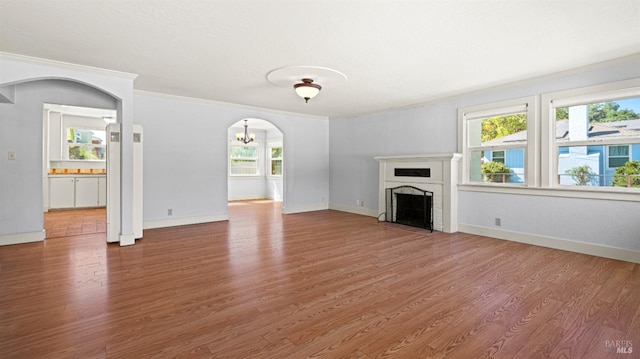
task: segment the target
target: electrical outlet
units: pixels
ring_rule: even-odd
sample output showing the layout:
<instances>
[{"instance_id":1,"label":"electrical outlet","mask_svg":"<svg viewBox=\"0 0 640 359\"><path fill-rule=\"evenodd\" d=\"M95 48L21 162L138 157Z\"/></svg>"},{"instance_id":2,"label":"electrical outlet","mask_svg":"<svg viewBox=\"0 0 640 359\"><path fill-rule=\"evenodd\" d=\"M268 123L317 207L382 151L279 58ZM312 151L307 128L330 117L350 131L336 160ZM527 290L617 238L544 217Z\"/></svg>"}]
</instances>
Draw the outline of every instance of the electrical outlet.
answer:
<instances>
[{"instance_id":1,"label":"electrical outlet","mask_svg":"<svg viewBox=\"0 0 640 359\"><path fill-rule=\"evenodd\" d=\"M501 219L499 218L495 218L495 225L497 226L501 226Z\"/></svg>"},{"instance_id":2,"label":"electrical outlet","mask_svg":"<svg viewBox=\"0 0 640 359\"><path fill-rule=\"evenodd\" d=\"M364 201L361 200L360 203L360 207L364 207Z\"/></svg>"},{"instance_id":3,"label":"electrical outlet","mask_svg":"<svg viewBox=\"0 0 640 359\"><path fill-rule=\"evenodd\" d=\"M172 208L168 209L167 213L170 217L172 214L172 209L170 209Z\"/></svg>"},{"instance_id":4,"label":"electrical outlet","mask_svg":"<svg viewBox=\"0 0 640 359\"><path fill-rule=\"evenodd\" d=\"M8 154L8 160L16 160L16 153L13 151L9 151Z\"/></svg>"}]
</instances>

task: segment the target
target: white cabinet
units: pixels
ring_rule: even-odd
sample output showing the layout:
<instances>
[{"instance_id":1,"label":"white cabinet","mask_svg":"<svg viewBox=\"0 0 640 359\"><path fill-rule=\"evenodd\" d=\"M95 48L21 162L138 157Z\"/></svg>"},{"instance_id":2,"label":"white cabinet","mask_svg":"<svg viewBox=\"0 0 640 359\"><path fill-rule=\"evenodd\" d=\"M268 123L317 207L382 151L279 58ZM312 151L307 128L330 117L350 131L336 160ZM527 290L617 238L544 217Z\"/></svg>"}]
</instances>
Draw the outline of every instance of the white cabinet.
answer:
<instances>
[{"instance_id":1,"label":"white cabinet","mask_svg":"<svg viewBox=\"0 0 640 359\"><path fill-rule=\"evenodd\" d=\"M50 208L73 208L75 205L75 178L71 177L63 177L59 178L49 178L49 196L50 194L49 204Z\"/></svg>"},{"instance_id":2,"label":"white cabinet","mask_svg":"<svg viewBox=\"0 0 640 359\"><path fill-rule=\"evenodd\" d=\"M102 176L66 176L62 177L49 177L49 208L53 209L60 208L77 208L106 206L106 177Z\"/></svg>"},{"instance_id":3,"label":"white cabinet","mask_svg":"<svg viewBox=\"0 0 640 359\"><path fill-rule=\"evenodd\" d=\"M75 177L75 207L94 207L98 205L98 177Z\"/></svg>"}]
</instances>

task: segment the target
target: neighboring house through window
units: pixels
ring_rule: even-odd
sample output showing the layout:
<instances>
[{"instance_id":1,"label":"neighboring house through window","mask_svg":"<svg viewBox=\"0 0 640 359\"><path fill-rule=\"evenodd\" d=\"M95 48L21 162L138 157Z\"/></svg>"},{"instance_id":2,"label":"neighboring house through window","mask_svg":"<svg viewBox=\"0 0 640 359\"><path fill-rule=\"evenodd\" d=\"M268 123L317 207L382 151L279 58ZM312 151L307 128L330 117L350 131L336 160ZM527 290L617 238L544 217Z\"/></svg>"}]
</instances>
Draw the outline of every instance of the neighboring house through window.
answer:
<instances>
[{"instance_id":1,"label":"neighboring house through window","mask_svg":"<svg viewBox=\"0 0 640 359\"><path fill-rule=\"evenodd\" d=\"M536 119L536 98L532 96L503 102L459 109L459 124L461 129L460 150L463 155L463 183L506 184L533 185L529 181L529 173L533 172L534 163L533 158L528 158L535 154L534 147L535 143L528 141L535 129Z\"/></svg>"},{"instance_id":2,"label":"neighboring house through window","mask_svg":"<svg viewBox=\"0 0 640 359\"><path fill-rule=\"evenodd\" d=\"M640 105L640 87L625 88L624 85L610 84L590 88L566 91L542 96L549 99L549 117L546 123L549 125L549 132L556 135L550 140L550 186L586 186L611 187L617 168L625 166L627 162L640 159Z\"/></svg>"},{"instance_id":3,"label":"neighboring house through window","mask_svg":"<svg viewBox=\"0 0 640 359\"><path fill-rule=\"evenodd\" d=\"M549 93L496 103L458 108L459 150L462 154L462 190L514 193L531 189L553 189L548 195L573 196L584 198L610 198L629 199L629 188L640 188L640 174L637 169L640 158L640 78L624 81ZM586 190L585 186L599 187L593 190ZM540 102L540 115L536 112Z\"/></svg>"},{"instance_id":4,"label":"neighboring house through window","mask_svg":"<svg viewBox=\"0 0 640 359\"><path fill-rule=\"evenodd\" d=\"M70 127L66 129L66 135L67 159L72 160L106 160L106 130L86 129Z\"/></svg>"}]
</instances>

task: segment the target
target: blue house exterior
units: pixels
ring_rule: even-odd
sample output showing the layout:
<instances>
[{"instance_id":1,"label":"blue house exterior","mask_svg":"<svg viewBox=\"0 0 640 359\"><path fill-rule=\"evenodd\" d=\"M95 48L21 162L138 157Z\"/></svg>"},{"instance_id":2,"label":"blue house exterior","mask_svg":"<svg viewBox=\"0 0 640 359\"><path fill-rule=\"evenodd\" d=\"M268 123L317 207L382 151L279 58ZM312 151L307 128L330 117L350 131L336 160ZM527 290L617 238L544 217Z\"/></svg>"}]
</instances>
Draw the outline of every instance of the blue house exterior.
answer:
<instances>
[{"instance_id":1,"label":"blue house exterior","mask_svg":"<svg viewBox=\"0 0 640 359\"><path fill-rule=\"evenodd\" d=\"M610 186L616 169L628 161L640 161L640 144L621 144L578 146L562 146L562 142L569 142L569 120L556 121L556 141L558 145L558 183L562 185L576 185L577 183L566 171L578 166L589 165L592 173L591 180L587 185L596 186ZM614 122L592 123L586 130L586 139L599 138L604 140L616 138L640 137L640 119ZM508 149L502 150L484 151L484 161L494 161L504 163L512 172L507 182L512 183L523 183L524 165L525 154L523 149ZM526 131L516 133L484 143L488 145L524 143L526 138Z\"/></svg>"}]
</instances>

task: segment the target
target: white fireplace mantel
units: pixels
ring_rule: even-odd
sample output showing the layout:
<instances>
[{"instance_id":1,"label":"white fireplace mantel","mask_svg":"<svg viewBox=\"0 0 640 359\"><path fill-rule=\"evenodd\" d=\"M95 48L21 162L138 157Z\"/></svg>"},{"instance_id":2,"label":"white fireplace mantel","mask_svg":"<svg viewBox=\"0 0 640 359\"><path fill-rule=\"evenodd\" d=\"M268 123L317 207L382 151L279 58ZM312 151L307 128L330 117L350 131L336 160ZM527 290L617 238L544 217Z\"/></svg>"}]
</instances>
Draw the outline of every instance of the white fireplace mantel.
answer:
<instances>
[{"instance_id":1,"label":"white fireplace mantel","mask_svg":"<svg viewBox=\"0 0 640 359\"><path fill-rule=\"evenodd\" d=\"M385 195L385 189L405 185L410 185L425 190L433 192L434 214L434 229L449 233L458 232L458 195L457 188L459 164L462 155L457 153L404 155L398 156L380 156L375 158L379 163L379 213L386 212ZM395 168L411 168L430 169L431 177L405 177L395 176Z\"/></svg>"}]
</instances>

